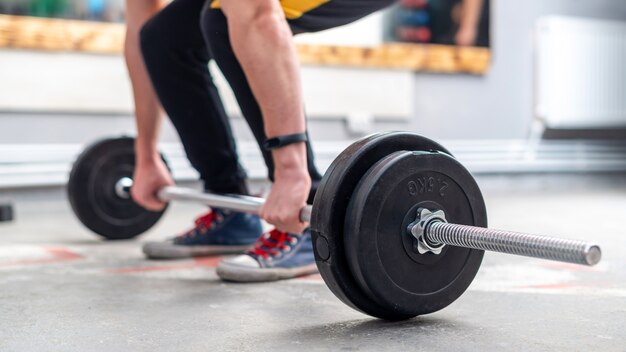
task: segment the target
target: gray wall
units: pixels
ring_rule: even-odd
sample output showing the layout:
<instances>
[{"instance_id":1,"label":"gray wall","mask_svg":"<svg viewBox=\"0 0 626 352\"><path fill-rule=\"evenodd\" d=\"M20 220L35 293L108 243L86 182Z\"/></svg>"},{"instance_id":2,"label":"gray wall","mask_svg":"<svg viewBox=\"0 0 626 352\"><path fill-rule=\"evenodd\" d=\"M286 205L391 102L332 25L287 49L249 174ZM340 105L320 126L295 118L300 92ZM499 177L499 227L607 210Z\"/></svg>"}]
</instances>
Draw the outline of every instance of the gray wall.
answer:
<instances>
[{"instance_id":1,"label":"gray wall","mask_svg":"<svg viewBox=\"0 0 626 352\"><path fill-rule=\"evenodd\" d=\"M360 135L380 130L398 129L414 131L438 139L517 139L526 137L533 118L533 88L532 39L534 22L541 16L558 14L585 17L626 20L626 0L492 0L492 65L486 76L453 75L418 73L414 74L412 88L410 74L407 85L414 91L407 95L413 96L412 107L407 105L407 112L413 111L413 117L407 120L380 120L361 129ZM114 116L100 113L95 115L85 114L55 115L0 112L0 143L84 143L98 137L133 132L132 117L126 113ZM351 139L359 135L346 128L347 124L340 120L326 119L310 121L311 134L315 140L332 140ZM251 139L247 128L241 119L234 119L237 136L244 140ZM175 135L171 129L166 129L163 140L176 140ZM118 66L122 67L121 58L114 58ZM104 57L98 57L102 61L111 61ZM125 75L124 70L120 69L120 75ZM387 99L388 104L396 104ZM124 76L121 81L127 82Z\"/></svg>"},{"instance_id":2,"label":"gray wall","mask_svg":"<svg viewBox=\"0 0 626 352\"><path fill-rule=\"evenodd\" d=\"M347 143L361 134L384 130L410 130L443 141L472 170L500 171L505 170L528 170L526 154L520 159L505 153L512 151L507 141L480 142L484 139L521 139L527 136L533 117L533 95L532 33L536 19L545 15L565 15L626 20L626 0L494 0L492 6L492 67L486 76L446 75L402 72L401 77L392 78L394 89L378 86L375 81L369 80L363 84L380 90L385 106L406 106L406 114L413 115L410 119L379 119L372 124L356 122L360 134L347 127L351 124L336 118L311 119L309 126L316 150L317 161L322 170ZM46 63L46 75L36 75L47 87L20 80L7 83L10 76L22 77L22 72L12 72L1 61L7 58L6 52L0 52L0 95L13 104L17 101L8 98L13 91L27 92L25 104L37 106L41 99L67 99L67 87L73 85L90 91L72 96L79 106L93 107L94 89L98 88L105 102L116 101L123 107L106 114L96 107L95 112L56 113L27 111L10 112L6 109L0 112L0 185L62 184L81 143L88 143L102 137L133 133L134 125L129 102L113 98L113 94L130 99L129 92L119 92L102 83L109 77L113 86L128 85L121 57L93 56L92 60L100 60L97 71L90 67L76 74L89 83L83 84L53 67L52 57L70 65L78 65L75 57L69 61L65 58L76 54L53 54ZM256 176L263 177L263 165L245 122L239 117L232 120L236 135L241 148L248 169L257 172ZM576 172L582 166L597 165L598 153L592 153L593 159L576 154L574 159L556 165L562 169ZM626 160L622 150L618 156L608 154L606 163L595 167L599 170L624 170L624 165L615 165L616 161ZM499 153L499 158L485 166L482 154L472 155L480 146L488 153ZM169 124L163 134L163 141L176 141L176 135ZM546 170L555 165L553 161L546 165L540 157L533 170ZM27 61L19 67L26 73L40 66ZM180 167L174 170L178 178L190 170ZM174 161L182 165L186 163L180 151ZM401 93L400 102L389 99L393 93ZM71 146L54 148L53 143L72 144ZM363 70L359 75L365 77L376 72ZM62 76L57 80L48 78L55 72ZM353 88L342 88L341 94L353 92ZM392 76L386 71L378 71L377 75ZM105 71L109 64L118 68ZM449 141L463 139L469 142Z\"/></svg>"},{"instance_id":3,"label":"gray wall","mask_svg":"<svg viewBox=\"0 0 626 352\"><path fill-rule=\"evenodd\" d=\"M547 15L561 15L622 20L626 20L626 0L493 0L492 5L492 66L488 74L482 77L427 74L415 74L415 117L411 122L409 129L437 138L450 139L481 139L486 138L509 139L526 138L533 119L533 87L532 46L533 26L537 18Z\"/></svg>"}]
</instances>

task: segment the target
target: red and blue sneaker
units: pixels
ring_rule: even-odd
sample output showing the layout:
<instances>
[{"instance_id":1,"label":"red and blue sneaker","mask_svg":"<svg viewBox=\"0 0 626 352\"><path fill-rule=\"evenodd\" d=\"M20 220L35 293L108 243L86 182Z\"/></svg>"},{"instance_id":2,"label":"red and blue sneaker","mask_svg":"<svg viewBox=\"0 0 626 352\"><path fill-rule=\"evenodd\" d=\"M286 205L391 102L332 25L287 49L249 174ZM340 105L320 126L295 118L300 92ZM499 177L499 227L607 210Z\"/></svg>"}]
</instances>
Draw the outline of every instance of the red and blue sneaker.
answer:
<instances>
[{"instance_id":1,"label":"red and blue sneaker","mask_svg":"<svg viewBox=\"0 0 626 352\"><path fill-rule=\"evenodd\" d=\"M303 234L299 235L273 230L262 235L253 247L244 254L235 257L222 260L217 268L217 274L222 280L241 282L252 282L273 281L298 277L316 273L317 269L314 257L310 230L306 229Z\"/></svg>"},{"instance_id":2,"label":"red and blue sneaker","mask_svg":"<svg viewBox=\"0 0 626 352\"><path fill-rule=\"evenodd\" d=\"M258 216L254 215L229 211L213 208L212 210L195 220L195 227L188 231L174 238L159 242L148 242L143 245L143 252L149 259L175 259L204 256L242 253L251 246L263 232L261 222Z\"/></svg>"}]
</instances>

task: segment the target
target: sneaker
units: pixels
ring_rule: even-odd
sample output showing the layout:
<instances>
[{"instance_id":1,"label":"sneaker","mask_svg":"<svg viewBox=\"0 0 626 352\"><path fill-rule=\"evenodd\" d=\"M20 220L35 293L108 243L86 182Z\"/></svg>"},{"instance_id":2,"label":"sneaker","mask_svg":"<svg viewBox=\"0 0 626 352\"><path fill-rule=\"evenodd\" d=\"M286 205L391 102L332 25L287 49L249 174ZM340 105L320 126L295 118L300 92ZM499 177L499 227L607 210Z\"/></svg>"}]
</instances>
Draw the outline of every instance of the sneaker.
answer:
<instances>
[{"instance_id":1,"label":"sneaker","mask_svg":"<svg viewBox=\"0 0 626 352\"><path fill-rule=\"evenodd\" d=\"M245 254L222 260L217 268L217 274L222 280L241 282L250 282L273 281L292 278L316 273L317 269L314 257L310 230L306 229L302 235L297 235L276 230L262 235L252 249Z\"/></svg>"},{"instance_id":2,"label":"sneaker","mask_svg":"<svg viewBox=\"0 0 626 352\"><path fill-rule=\"evenodd\" d=\"M232 212L214 208L213 210L195 220L195 227L183 234L169 240L158 242L147 242L143 247L144 254L151 259L174 259L204 256L241 253L250 247L258 238L263 231L261 222L258 216L242 213Z\"/></svg>"}]
</instances>

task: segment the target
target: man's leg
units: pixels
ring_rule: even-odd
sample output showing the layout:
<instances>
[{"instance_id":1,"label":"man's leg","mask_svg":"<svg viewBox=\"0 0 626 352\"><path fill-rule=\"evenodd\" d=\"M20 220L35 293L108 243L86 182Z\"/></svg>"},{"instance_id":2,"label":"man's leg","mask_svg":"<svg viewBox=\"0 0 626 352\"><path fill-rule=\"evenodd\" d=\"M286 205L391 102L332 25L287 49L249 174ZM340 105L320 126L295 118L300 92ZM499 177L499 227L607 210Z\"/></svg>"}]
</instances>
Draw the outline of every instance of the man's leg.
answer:
<instances>
[{"instance_id":1,"label":"man's leg","mask_svg":"<svg viewBox=\"0 0 626 352\"><path fill-rule=\"evenodd\" d=\"M315 263L311 239L310 230L306 229L303 234L292 234L274 230L261 237L253 249L243 255L221 261L217 269L218 275L223 279L233 281L269 281L292 278L313 273L317 271ZM227 20L221 10L210 8L207 1L207 6L203 12L201 20L202 29L211 54L225 76L234 92L241 109L261 148L269 173L269 178L273 180L274 165L271 153L262 149L262 143L266 138L262 114L260 108L243 71L232 49L228 32ZM312 181L313 186L308 201L312 201L316 187L321 177L315 166L311 146L307 141L307 150L308 168Z\"/></svg>"},{"instance_id":2,"label":"man's leg","mask_svg":"<svg viewBox=\"0 0 626 352\"><path fill-rule=\"evenodd\" d=\"M263 149L262 144L266 139L262 113L249 85L245 75L232 49L229 38L226 19L221 10L210 8L207 1L207 5L203 11L201 19L201 24L205 39L212 56L229 83L239 104L240 108L258 143L268 169L268 178L273 181L274 165L271 152ZM312 202L316 187L322 177L317 170L314 162L314 158L310 142L307 142L307 150L308 168L313 187L308 202Z\"/></svg>"},{"instance_id":3,"label":"man's leg","mask_svg":"<svg viewBox=\"0 0 626 352\"><path fill-rule=\"evenodd\" d=\"M235 144L228 119L208 68L208 64L211 58L206 48L198 22L203 4L203 0L175 0L146 23L141 32L141 46L144 59L154 87L163 106L177 130L190 162L199 173L209 191L220 193L246 194L245 173L238 161Z\"/></svg>"},{"instance_id":4,"label":"man's leg","mask_svg":"<svg viewBox=\"0 0 626 352\"><path fill-rule=\"evenodd\" d=\"M199 172L207 190L214 192L246 194L245 173L239 164L232 132L218 93L208 69L208 64L211 58L206 48L198 22L203 4L203 0L175 0L146 23L141 32L141 46L145 64L158 97L178 132L190 162ZM173 258L241 252L256 240L263 230L257 216L213 209L213 211L197 219L195 228L169 241L147 243L143 248L146 255L151 258Z\"/></svg>"}]
</instances>

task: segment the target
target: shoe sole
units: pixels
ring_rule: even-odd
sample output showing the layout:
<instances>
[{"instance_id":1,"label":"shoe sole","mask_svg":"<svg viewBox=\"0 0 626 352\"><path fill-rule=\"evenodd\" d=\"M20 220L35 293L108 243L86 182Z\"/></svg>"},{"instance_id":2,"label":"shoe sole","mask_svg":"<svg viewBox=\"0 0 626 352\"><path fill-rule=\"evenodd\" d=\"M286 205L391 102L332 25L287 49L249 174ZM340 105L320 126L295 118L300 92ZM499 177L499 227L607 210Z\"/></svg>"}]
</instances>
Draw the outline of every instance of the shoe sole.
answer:
<instances>
[{"instance_id":1,"label":"shoe sole","mask_svg":"<svg viewBox=\"0 0 626 352\"><path fill-rule=\"evenodd\" d=\"M219 264L216 270L217 274L222 280L236 282L264 282L275 281L294 278L313 274L319 272L315 263L309 265L290 269L286 268L248 268L223 262Z\"/></svg>"},{"instance_id":2,"label":"shoe sole","mask_svg":"<svg viewBox=\"0 0 626 352\"><path fill-rule=\"evenodd\" d=\"M141 248L148 259L179 259L196 257L235 254L241 253L250 248L250 245L208 246L191 246L169 245L165 245L159 242L147 243Z\"/></svg>"}]
</instances>

